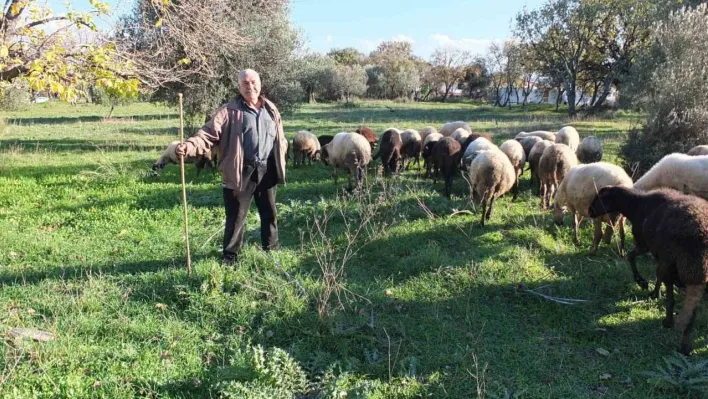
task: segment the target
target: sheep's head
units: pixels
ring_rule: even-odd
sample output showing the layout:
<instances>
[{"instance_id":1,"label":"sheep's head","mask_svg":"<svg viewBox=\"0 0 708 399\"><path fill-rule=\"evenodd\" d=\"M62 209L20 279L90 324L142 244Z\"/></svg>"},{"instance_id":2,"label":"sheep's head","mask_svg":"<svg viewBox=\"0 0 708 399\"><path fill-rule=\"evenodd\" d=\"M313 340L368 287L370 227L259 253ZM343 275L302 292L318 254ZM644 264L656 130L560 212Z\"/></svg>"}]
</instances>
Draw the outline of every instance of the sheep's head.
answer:
<instances>
[{"instance_id":1,"label":"sheep's head","mask_svg":"<svg viewBox=\"0 0 708 399\"><path fill-rule=\"evenodd\" d=\"M627 188L619 186L608 186L601 188L589 207L588 213L590 217L594 218L619 211L619 204L623 195L627 192Z\"/></svg>"},{"instance_id":2,"label":"sheep's head","mask_svg":"<svg viewBox=\"0 0 708 399\"><path fill-rule=\"evenodd\" d=\"M319 155L321 160L325 165L329 166L329 145L324 145L319 152Z\"/></svg>"},{"instance_id":3,"label":"sheep's head","mask_svg":"<svg viewBox=\"0 0 708 399\"><path fill-rule=\"evenodd\" d=\"M566 209L564 208L566 207L559 206L557 202L554 202L552 209L553 215L553 219L556 225L561 226L563 225L563 221Z\"/></svg>"},{"instance_id":4,"label":"sheep's head","mask_svg":"<svg viewBox=\"0 0 708 399\"><path fill-rule=\"evenodd\" d=\"M317 150L313 152L312 151L311 158L314 161L321 161L321 150Z\"/></svg>"},{"instance_id":5,"label":"sheep's head","mask_svg":"<svg viewBox=\"0 0 708 399\"><path fill-rule=\"evenodd\" d=\"M435 141L430 141L432 142L428 142L424 147L423 152L422 150L422 155L424 159L428 158L432 155L432 151L434 146L436 143Z\"/></svg>"}]
</instances>

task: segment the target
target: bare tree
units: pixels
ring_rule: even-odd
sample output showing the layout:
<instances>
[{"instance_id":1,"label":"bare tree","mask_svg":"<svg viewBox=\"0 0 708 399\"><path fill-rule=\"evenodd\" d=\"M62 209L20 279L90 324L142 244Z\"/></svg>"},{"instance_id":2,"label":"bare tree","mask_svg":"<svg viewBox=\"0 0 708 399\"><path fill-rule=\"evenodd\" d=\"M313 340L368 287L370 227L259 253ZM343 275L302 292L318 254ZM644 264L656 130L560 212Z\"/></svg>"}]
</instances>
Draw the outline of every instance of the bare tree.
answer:
<instances>
[{"instance_id":1,"label":"bare tree","mask_svg":"<svg viewBox=\"0 0 708 399\"><path fill-rule=\"evenodd\" d=\"M472 55L469 51L465 51L454 47L445 47L443 48L437 48L431 56L431 65L430 74L434 82L438 82L444 86L444 93L442 99L443 103L446 100L455 84L460 82L464 76L466 69L472 61Z\"/></svg>"},{"instance_id":2,"label":"bare tree","mask_svg":"<svg viewBox=\"0 0 708 399\"><path fill-rule=\"evenodd\" d=\"M135 65L142 82L155 90L154 100L174 103L177 91L185 92L185 110L189 116L208 115L222 103L227 101L236 93L238 71L248 67L259 71L263 84L263 92L274 100L285 113L305 97L299 84L297 73L296 51L301 45L300 38L291 25L286 0L255 1L247 0L206 0L172 1L138 0L132 14L122 19L116 37L120 53Z\"/></svg>"}]
</instances>

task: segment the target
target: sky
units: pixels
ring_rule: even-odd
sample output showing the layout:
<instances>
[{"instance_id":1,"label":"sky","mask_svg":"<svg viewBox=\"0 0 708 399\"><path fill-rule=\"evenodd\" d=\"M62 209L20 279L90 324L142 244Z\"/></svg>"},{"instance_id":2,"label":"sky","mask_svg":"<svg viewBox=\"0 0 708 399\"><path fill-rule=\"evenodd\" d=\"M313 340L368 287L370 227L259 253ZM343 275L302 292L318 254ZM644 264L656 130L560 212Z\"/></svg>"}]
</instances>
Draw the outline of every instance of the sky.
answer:
<instances>
[{"instance_id":1,"label":"sky","mask_svg":"<svg viewBox=\"0 0 708 399\"><path fill-rule=\"evenodd\" d=\"M291 0L291 18L295 27L302 31L308 47L313 51L325 53L332 48L353 47L366 54L374 50L382 40L402 40L411 42L415 54L428 60L436 47L449 46L457 47L482 55L491 43L502 41L510 36L512 19L525 6L531 9L538 8L544 0L374 0ZM105 0L119 13L130 11L135 0ZM78 10L90 9L89 0L71 0L72 7ZM57 11L63 9L66 0L45 0ZM111 21L97 21L100 27L107 26Z\"/></svg>"},{"instance_id":2,"label":"sky","mask_svg":"<svg viewBox=\"0 0 708 399\"><path fill-rule=\"evenodd\" d=\"M311 50L325 53L332 48L353 47L367 54L383 40L403 40L411 42L415 54L427 59L436 47L445 46L459 47L482 55L492 41L502 41L511 35L511 23L517 13L525 6L532 10L543 5L543 0L394 0L292 0L292 20L303 32Z\"/></svg>"}]
</instances>

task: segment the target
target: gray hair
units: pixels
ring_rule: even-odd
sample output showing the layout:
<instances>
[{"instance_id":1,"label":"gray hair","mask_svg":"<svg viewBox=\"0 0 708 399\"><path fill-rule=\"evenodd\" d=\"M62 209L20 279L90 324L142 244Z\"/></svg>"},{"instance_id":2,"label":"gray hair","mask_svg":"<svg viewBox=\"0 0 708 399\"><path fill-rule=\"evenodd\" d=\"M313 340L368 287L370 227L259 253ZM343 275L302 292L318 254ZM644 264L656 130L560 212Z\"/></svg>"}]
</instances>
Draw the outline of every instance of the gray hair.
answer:
<instances>
[{"instance_id":1,"label":"gray hair","mask_svg":"<svg viewBox=\"0 0 708 399\"><path fill-rule=\"evenodd\" d=\"M251 69L243 69L245 70L241 70L238 75L238 81L240 82L242 79L246 77L246 75L250 73L255 74L258 78L260 81L260 77L259 75L255 70Z\"/></svg>"}]
</instances>

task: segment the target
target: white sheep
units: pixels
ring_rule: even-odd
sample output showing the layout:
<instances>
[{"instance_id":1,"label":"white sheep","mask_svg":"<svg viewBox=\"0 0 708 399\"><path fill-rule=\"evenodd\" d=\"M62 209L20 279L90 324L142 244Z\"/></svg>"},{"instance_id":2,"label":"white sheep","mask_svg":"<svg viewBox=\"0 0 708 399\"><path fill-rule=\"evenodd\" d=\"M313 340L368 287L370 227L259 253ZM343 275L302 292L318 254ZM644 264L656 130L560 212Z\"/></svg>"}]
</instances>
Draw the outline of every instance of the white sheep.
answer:
<instances>
[{"instance_id":1,"label":"white sheep","mask_svg":"<svg viewBox=\"0 0 708 399\"><path fill-rule=\"evenodd\" d=\"M484 151L495 150L499 150L499 148L489 140L484 137L480 137L471 142L464 151L462 158L462 167L465 168L469 166L470 164L478 154Z\"/></svg>"},{"instance_id":2,"label":"white sheep","mask_svg":"<svg viewBox=\"0 0 708 399\"><path fill-rule=\"evenodd\" d=\"M517 141L521 144L523 148L526 155L527 160L534 145L538 142L543 141L543 139L537 136L531 136L527 137L514 139Z\"/></svg>"},{"instance_id":3,"label":"white sheep","mask_svg":"<svg viewBox=\"0 0 708 399\"><path fill-rule=\"evenodd\" d=\"M468 123L463 121L458 121L454 122L450 122L443 125L439 131L439 133L446 137L451 136L458 128L462 128L467 131L471 133L472 131Z\"/></svg>"},{"instance_id":4,"label":"white sheep","mask_svg":"<svg viewBox=\"0 0 708 399\"><path fill-rule=\"evenodd\" d=\"M506 155L498 150L481 151L474 159L468 168L468 172L471 189L471 196L477 195L481 199L482 209L481 225L484 226L486 220L490 219L495 199L507 193L514 185L516 173L513 166Z\"/></svg>"},{"instance_id":5,"label":"white sheep","mask_svg":"<svg viewBox=\"0 0 708 399\"><path fill-rule=\"evenodd\" d=\"M674 153L665 156L634 184L634 188L643 191L649 191L660 187L672 188L686 194L692 194L708 200L708 155L694 156L678 153Z\"/></svg>"},{"instance_id":6,"label":"white sheep","mask_svg":"<svg viewBox=\"0 0 708 399\"><path fill-rule=\"evenodd\" d=\"M499 146L499 149L507 156L514 167L516 174L515 182L513 187L514 199L518 198L518 189L520 177L523 173L526 161L526 155L522 146L517 140L507 140Z\"/></svg>"},{"instance_id":7,"label":"white sheep","mask_svg":"<svg viewBox=\"0 0 708 399\"><path fill-rule=\"evenodd\" d=\"M435 127L431 126L426 126L419 131L420 136L424 143L426 142L426 137L431 134L435 133L437 135L438 131Z\"/></svg>"},{"instance_id":8,"label":"white sheep","mask_svg":"<svg viewBox=\"0 0 708 399\"><path fill-rule=\"evenodd\" d=\"M536 188L540 195L540 179L538 173L538 168L540 159L545 149L553 145L555 143L545 140L541 140L534 145L531 150L527 159L531 173L531 177L532 187Z\"/></svg>"},{"instance_id":9,"label":"white sheep","mask_svg":"<svg viewBox=\"0 0 708 399\"><path fill-rule=\"evenodd\" d=\"M568 211L573 217L573 242L579 246L578 227L583 218L589 218L589 208L601 188L608 186L621 186L631 188L633 184L631 179L621 167L606 162L599 162L588 164L578 165L570 169L558 188L553 206L554 220L558 225L562 225L564 213ZM592 252L595 253L603 236L602 229L602 222L607 224L604 235L605 243L609 244L617 224L619 224L620 244L620 253L623 257L625 253L625 228L624 217L620 214L608 215L593 219L594 231Z\"/></svg>"},{"instance_id":10,"label":"white sheep","mask_svg":"<svg viewBox=\"0 0 708 399\"><path fill-rule=\"evenodd\" d=\"M184 158L184 164L194 163L197 170L197 176L206 165L210 170L215 170L218 154L218 146L214 146L203 155L191 157L189 156ZM152 166L152 170L156 173L163 169L166 164L180 164L179 158L176 153L176 148L180 141L171 141Z\"/></svg>"},{"instance_id":11,"label":"white sheep","mask_svg":"<svg viewBox=\"0 0 708 399\"><path fill-rule=\"evenodd\" d=\"M708 155L708 145L699 145L692 148L692 149L688 151L687 155L694 156L704 155Z\"/></svg>"},{"instance_id":12,"label":"white sheep","mask_svg":"<svg viewBox=\"0 0 708 399\"><path fill-rule=\"evenodd\" d=\"M555 133L548 131L534 131L532 132L521 132L516 135L515 139L517 139L529 137L534 136L539 137L545 140L549 140L550 141L555 142L556 137Z\"/></svg>"},{"instance_id":13,"label":"white sheep","mask_svg":"<svg viewBox=\"0 0 708 399\"><path fill-rule=\"evenodd\" d=\"M602 143L600 139L594 136L590 136L583 139L576 151L576 155L581 163L590 163L597 162L601 161L603 154Z\"/></svg>"},{"instance_id":14,"label":"white sheep","mask_svg":"<svg viewBox=\"0 0 708 399\"><path fill-rule=\"evenodd\" d=\"M444 137L442 134L435 132L436 133L432 133L426 136L423 142L423 146L425 147L428 143L438 141Z\"/></svg>"},{"instance_id":15,"label":"white sheep","mask_svg":"<svg viewBox=\"0 0 708 399\"><path fill-rule=\"evenodd\" d=\"M574 127L570 126L565 126L559 130L556 134L555 142L567 145L569 147L574 151L576 151L580 142L579 135L578 131Z\"/></svg>"},{"instance_id":16,"label":"white sheep","mask_svg":"<svg viewBox=\"0 0 708 399\"><path fill-rule=\"evenodd\" d=\"M295 134L293 141L294 165L295 168L299 164L304 166L305 158L307 158L310 165L312 160L319 160L321 148L320 144L316 136L309 131L300 131Z\"/></svg>"},{"instance_id":17,"label":"white sheep","mask_svg":"<svg viewBox=\"0 0 708 399\"><path fill-rule=\"evenodd\" d=\"M471 133L463 128L459 128L454 131L450 137L458 141L461 145L464 144L465 140L469 137Z\"/></svg>"},{"instance_id":18,"label":"white sheep","mask_svg":"<svg viewBox=\"0 0 708 399\"><path fill-rule=\"evenodd\" d=\"M334 174L334 183L337 184L338 178L338 168L343 168L349 170L348 184L348 191L352 190L351 176L354 176L357 184L357 188L360 187L362 180L366 181L366 168L372 159L370 143L361 135L356 133L342 132L335 135L331 142L321 148L321 157L324 164L327 165L331 164L335 167Z\"/></svg>"},{"instance_id":19,"label":"white sheep","mask_svg":"<svg viewBox=\"0 0 708 399\"><path fill-rule=\"evenodd\" d=\"M565 176L572 167L578 165L578 161L574 151L568 145L556 143L545 149L539 161L538 174L541 184L541 206L543 210L549 205L555 191L560 183L564 180Z\"/></svg>"}]
</instances>

